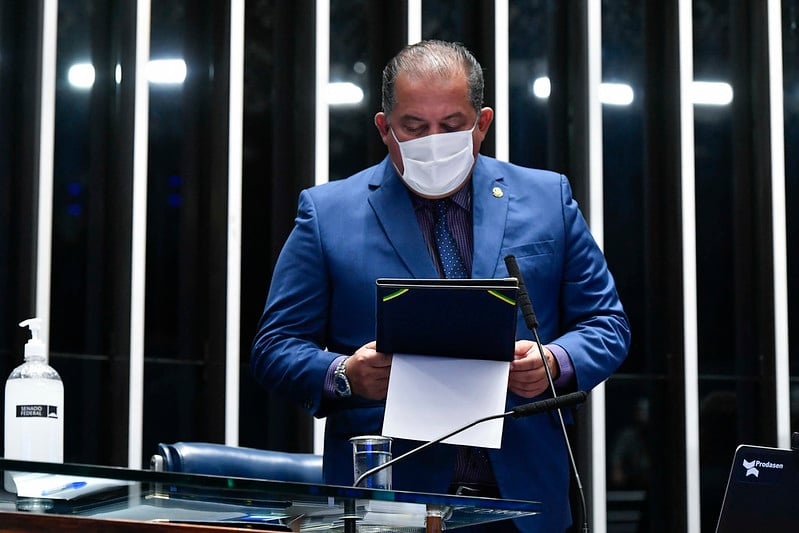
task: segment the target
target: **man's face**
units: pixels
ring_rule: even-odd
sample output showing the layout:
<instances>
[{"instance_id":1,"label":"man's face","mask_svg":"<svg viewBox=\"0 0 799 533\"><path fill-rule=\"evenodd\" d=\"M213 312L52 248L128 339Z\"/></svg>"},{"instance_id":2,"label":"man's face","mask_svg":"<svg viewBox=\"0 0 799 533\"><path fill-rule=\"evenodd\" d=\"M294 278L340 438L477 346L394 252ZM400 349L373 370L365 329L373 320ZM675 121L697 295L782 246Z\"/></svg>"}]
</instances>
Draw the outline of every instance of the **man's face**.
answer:
<instances>
[{"instance_id":1,"label":"man's face","mask_svg":"<svg viewBox=\"0 0 799 533\"><path fill-rule=\"evenodd\" d=\"M403 173L404 169L398 145L391 133L392 128L397 139L401 142L434 134L468 130L475 124L477 113L471 104L465 73L453 78L419 79L400 74L395 83L396 103L389 118L382 111L376 114L375 123L392 161L399 172ZM475 159L493 118L493 109L486 107L481 110L479 119L473 133L474 155Z\"/></svg>"}]
</instances>

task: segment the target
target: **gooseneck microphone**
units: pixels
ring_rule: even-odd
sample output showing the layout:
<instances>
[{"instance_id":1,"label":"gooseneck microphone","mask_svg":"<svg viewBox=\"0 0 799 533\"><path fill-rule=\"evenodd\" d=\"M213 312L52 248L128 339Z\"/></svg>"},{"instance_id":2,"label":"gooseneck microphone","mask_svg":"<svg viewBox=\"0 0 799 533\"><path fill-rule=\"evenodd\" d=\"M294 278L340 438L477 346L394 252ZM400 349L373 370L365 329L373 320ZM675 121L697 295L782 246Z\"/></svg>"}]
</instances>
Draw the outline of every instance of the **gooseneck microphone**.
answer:
<instances>
[{"instance_id":1,"label":"gooseneck microphone","mask_svg":"<svg viewBox=\"0 0 799 533\"><path fill-rule=\"evenodd\" d=\"M519 284L518 302L526 325L533 335L536 346L542 359L548 383L554 400L564 398L569 395L558 396L551 373L538 332L538 322L522 275L514 255L507 255L504 259L509 275L517 279ZM565 444L568 454L580 499L580 508L583 520L582 531L586 533L590 531L584 492L574 456L572 450L561 410L558 407L557 412Z\"/></svg>"},{"instance_id":2,"label":"gooseneck microphone","mask_svg":"<svg viewBox=\"0 0 799 533\"><path fill-rule=\"evenodd\" d=\"M400 461L429 447L439 443L474 426L487 421L506 417L521 418L563 408L571 407L586 401L588 394L582 390L560 396L518 406L506 412L481 418L469 423L435 439L427 442L397 457L364 472L353 482L353 487L358 487L364 479Z\"/></svg>"},{"instance_id":3,"label":"gooseneck microphone","mask_svg":"<svg viewBox=\"0 0 799 533\"><path fill-rule=\"evenodd\" d=\"M514 418L520 418L541 413L575 406L586 401L588 394L582 390L551 398L517 406L507 413Z\"/></svg>"}]
</instances>

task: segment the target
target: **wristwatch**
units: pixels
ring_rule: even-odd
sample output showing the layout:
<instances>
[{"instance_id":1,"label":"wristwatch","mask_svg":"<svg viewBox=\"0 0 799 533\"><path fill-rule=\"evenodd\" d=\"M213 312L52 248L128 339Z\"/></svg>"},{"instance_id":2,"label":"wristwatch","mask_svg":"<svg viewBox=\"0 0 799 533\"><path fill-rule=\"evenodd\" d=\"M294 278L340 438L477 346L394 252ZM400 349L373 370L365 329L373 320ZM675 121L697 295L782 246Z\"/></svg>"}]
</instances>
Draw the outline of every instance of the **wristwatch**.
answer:
<instances>
[{"instance_id":1,"label":"wristwatch","mask_svg":"<svg viewBox=\"0 0 799 533\"><path fill-rule=\"evenodd\" d=\"M344 358L337 366L335 370L333 383L335 394L339 397L349 397L352 393L349 381L345 373L345 365L348 358Z\"/></svg>"}]
</instances>

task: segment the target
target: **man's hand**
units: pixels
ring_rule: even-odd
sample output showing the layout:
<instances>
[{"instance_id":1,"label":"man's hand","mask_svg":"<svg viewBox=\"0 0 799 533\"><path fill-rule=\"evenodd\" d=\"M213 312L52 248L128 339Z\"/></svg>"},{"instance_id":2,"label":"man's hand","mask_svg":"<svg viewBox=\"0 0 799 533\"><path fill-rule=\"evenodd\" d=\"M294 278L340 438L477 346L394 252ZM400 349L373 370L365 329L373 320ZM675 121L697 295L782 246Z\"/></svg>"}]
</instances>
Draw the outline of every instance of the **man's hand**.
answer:
<instances>
[{"instance_id":1,"label":"man's hand","mask_svg":"<svg viewBox=\"0 0 799 533\"><path fill-rule=\"evenodd\" d=\"M525 398L532 398L547 390L548 382L542 360L535 343L526 339L515 342L514 359L511 363L508 387L514 393ZM560 374L560 369L557 361L548 348L544 347L545 356L552 375L553 382Z\"/></svg>"},{"instance_id":2,"label":"man's hand","mask_svg":"<svg viewBox=\"0 0 799 533\"><path fill-rule=\"evenodd\" d=\"M359 348L353 355L346 360L345 373L349 381L353 393L365 398L373 400L382 400L386 398L392 359L392 355L380 353L375 350L376 342L372 341Z\"/></svg>"}]
</instances>

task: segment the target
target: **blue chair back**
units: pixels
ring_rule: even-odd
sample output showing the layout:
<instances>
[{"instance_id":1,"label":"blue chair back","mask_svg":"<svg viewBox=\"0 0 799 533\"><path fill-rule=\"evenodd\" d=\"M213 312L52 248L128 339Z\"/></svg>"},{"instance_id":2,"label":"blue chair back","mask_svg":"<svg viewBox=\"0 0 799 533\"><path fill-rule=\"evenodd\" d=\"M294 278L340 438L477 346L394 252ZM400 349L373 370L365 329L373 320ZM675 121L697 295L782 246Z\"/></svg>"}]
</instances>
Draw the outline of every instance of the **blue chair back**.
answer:
<instances>
[{"instance_id":1,"label":"blue chair back","mask_svg":"<svg viewBox=\"0 0 799 533\"><path fill-rule=\"evenodd\" d=\"M153 467L167 471L259 479L320 484L323 482L322 467L322 456L309 453L295 453L230 446L219 444L200 442L179 442L172 444L158 444L158 454L153 457Z\"/></svg>"}]
</instances>

